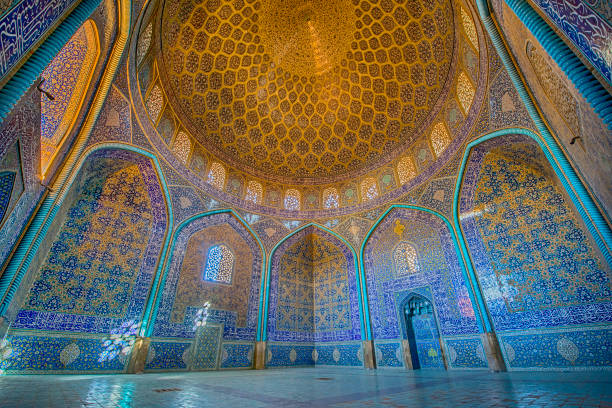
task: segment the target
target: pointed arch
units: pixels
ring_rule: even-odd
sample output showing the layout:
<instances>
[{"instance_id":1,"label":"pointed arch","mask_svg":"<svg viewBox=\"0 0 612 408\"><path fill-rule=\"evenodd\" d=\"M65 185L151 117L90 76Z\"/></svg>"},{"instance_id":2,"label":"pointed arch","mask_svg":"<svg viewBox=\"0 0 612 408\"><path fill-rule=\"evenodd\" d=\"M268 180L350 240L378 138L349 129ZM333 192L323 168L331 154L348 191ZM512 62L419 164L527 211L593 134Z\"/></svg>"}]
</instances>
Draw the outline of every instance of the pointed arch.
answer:
<instances>
[{"instance_id":1,"label":"pointed arch","mask_svg":"<svg viewBox=\"0 0 612 408\"><path fill-rule=\"evenodd\" d=\"M352 257L355 270L355 274L356 292L361 286L358 270L359 263L357 253L348 241L338 234L326 227L316 223L308 223L287 235L278 242L272 249L269 254L265 277L265 291L263 299L263 315L261 331L257 341L267 341L267 325L270 296L270 283L272 271L272 261L278 249L289 240L308 229L317 230L323 233L330 235L342 243L349 250ZM365 338L365 326L364 317L365 319L363 300L360 295L358 300L361 340Z\"/></svg>"}]
</instances>

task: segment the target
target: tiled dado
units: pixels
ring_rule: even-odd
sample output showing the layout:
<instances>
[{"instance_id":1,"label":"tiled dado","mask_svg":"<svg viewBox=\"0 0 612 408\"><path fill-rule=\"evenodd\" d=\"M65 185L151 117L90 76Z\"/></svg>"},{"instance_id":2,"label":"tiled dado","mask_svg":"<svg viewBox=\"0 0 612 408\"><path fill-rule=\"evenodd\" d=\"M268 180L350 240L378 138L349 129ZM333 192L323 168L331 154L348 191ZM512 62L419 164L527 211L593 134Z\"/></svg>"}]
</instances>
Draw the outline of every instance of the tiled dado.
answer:
<instances>
[{"instance_id":1,"label":"tiled dado","mask_svg":"<svg viewBox=\"0 0 612 408\"><path fill-rule=\"evenodd\" d=\"M99 361L106 348L103 343L105 339L102 335L79 334L60 332L51 333L47 332L43 333L30 331L11 331L8 335L0 344L0 371L5 374L30 374L43 373L47 374L110 373L116 373L125 372L128 360L126 355L119 355L109 361Z\"/></svg>"},{"instance_id":2,"label":"tiled dado","mask_svg":"<svg viewBox=\"0 0 612 408\"><path fill-rule=\"evenodd\" d=\"M378 368L404 368L404 363L402 345L400 339L395 341L375 341L375 352L376 364Z\"/></svg>"},{"instance_id":3,"label":"tiled dado","mask_svg":"<svg viewBox=\"0 0 612 408\"><path fill-rule=\"evenodd\" d=\"M484 348L481 338L478 335L474 336L448 337L443 337L449 368L456 369L486 369L488 366Z\"/></svg>"},{"instance_id":4,"label":"tiled dado","mask_svg":"<svg viewBox=\"0 0 612 408\"><path fill-rule=\"evenodd\" d=\"M612 368L612 325L583 326L570 328L565 328L498 333L504 359L509 370L539 370L564 369L587 370L608 369Z\"/></svg>"},{"instance_id":5,"label":"tiled dado","mask_svg":"<svg viewBox=\"0 0 612 408\"><path fill-rule=\"evenodd\" d=\"M302 366L338 366L359 367L363 367L363 357L362 346L360 340L355 342L325 343L284 343L272 342L268 343L267 352L267 367L273 367Z\"/></svg>"}]
</instances>

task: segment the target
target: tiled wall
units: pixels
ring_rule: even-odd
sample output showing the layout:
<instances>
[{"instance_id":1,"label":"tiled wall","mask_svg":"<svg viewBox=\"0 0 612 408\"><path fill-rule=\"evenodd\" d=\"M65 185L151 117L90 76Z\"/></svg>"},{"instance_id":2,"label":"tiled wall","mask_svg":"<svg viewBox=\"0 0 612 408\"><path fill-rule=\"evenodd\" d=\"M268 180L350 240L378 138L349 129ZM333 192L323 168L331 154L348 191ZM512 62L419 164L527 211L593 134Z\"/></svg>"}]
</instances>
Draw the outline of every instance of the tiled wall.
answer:
<instances>
[{"instance_id":1,"label":"tiled wall","mask_svg":"<svg viewBox=\"0 0 612 408\"><path fill-rule=\"evenodd\" d=\"M505 359L510 368L564 367L563 360L554 347L559 340L562 345L574 342L583 355L600 355L602 343L609 354L609 323L612 319L612 295L610 283L610 269L537 145L521 136L490 140L473 150L466 172L466 182L463 187L461 201L462 224L476 268L479 281L495 328L502 341L509 344ZM576 358L574 366L590 367L605 364L606 359ZM584 329L587 334L576 340L575 329ZM555 335L549 333L549 329L555 329Z\"/></svg>"},{"instance_id":2,"label":"tiled wall","mask_svg":"<svg viewBox=\"0 0 612 408\"><path fill-rule=\"evenodd\" d=\"M104 150L87 159L82 172L82 183L72 185L78 192L78 199L65 203L69 208L64 219L55 220L60 224L58 235L47 239L54 239L40 266L34 265L27 281L33 282L24 299L15 299L22 305L10 327L4 346L13 350L3 362L6 371L121 370L124 362L113 361L125 356L116 356L110 363L100 358L104 349L103 340L130 322L140 321L166 224L165 210L158 179L150 162L142 157L122 151ZM47 351L56 349L61 353L76 356L70 364L58 365L58 356ZM37 354L35 349L48 350Z\"/></svg>"},{"instance_id":3,"label":"tiled wall","mask_svg":"<svg viewBox=\"0 0 612 408\"><path fill-rule=\"evenodd\" d=\"M359 305L355 271L355 257L345 243L325 231L312 227L308 227L289 238L278 247L271 260L272 265L270 283L270 302L268 320L268 340L279 343L270 346L272 357L271 364L289 363L286 365L315 364L337 365L345 362L347 366L357 364L352 351L356 346L350 345L342 346L343 342L353 342L361 340ZM297 348L277 342L308 343ZM328 342L334 342L338 351L334 354L334 349L329 350ZM296 353L293 360L289 358L292 348ZM317 355L320 351L321 362ZM313 357L314 349L318 350Z\"/></svg>"},{"instance_id":4,"label":"tiled wall","mask_svg":"<svg viewBox=\"0 0 612 408\"><path fill-rule=\"evenodd\" d=\"M260 247L246 228L231 213L221 213L195 219L182 229L176 237L164 288L153 330L155 352L164 353L161 349L167 346L173 350L178 346L167 339L185 343L194 343L193 347L202 349L204 344L208 344L216 350L220 348L218 366L229 368L250 368L252 361L252 356L256 330L262 260ZM219 244L227 246L233 252L234 262L231 284L207 282L203 278L209 248ZM211 340L200 344L194 328L195 312L207 301L211 303L207 327L218 325L223 330L221 342L212 346ZM181 359L174 357L168 360L168 368L182 368L201 369L210 368L210 363L202 367L200 362L184 365L180 363ZM153 359L151 369L163 369L163 363Z\"/></svg>"}]
</instances>

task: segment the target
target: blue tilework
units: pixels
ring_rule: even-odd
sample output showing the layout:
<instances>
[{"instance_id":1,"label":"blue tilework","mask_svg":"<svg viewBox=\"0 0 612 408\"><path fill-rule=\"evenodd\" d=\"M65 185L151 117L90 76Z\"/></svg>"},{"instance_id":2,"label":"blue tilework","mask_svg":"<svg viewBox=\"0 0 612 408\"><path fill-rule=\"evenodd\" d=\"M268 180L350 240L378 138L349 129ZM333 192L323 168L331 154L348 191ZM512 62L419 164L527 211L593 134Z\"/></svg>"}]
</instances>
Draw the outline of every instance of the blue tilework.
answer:
<instances>
[{"instance_id":1,"label":"blue tilework","mask_svg":"<svg viewBox=\"0 0 612 408\"><path fill-rule=\"evenodd\" d=\"M186 354L186 350L190 348L191 344L190 342L181 342L159 341L153 340L149 347L149 354L145 366L145 370L166 370L187 369L187 365L183 358Z\"/></svg>"},{"instance_id":2,"label":"blue tilework","mask_svg":"<svg viewBox=\"0 0 612 408\"><path fill-rule=\"evenodd\" d=\"M270 293L268 320L268 338L272 341L292 341L317 342L361 340L358 293L356 279L354 257L348 246L328 232L309 226L295 234L281 244L274 253L271 260Z\"/></svg>"},{"instance_id":3,"label":"blue tilework","mask_svg":"<svg viewBox=\"0 0 612 408\"><path fill-rule=\"evenodd\" d=\"M261 272L261 251L256 241L246 228L233 216L229 213L220 213L196 219L180 231L175 240L175 245L166 279L156 320L154 321L153 335L157 337L171 337L194 338L193 323L196 310L201 306L187 306L182 320L176 321L172 319L173 308L176 302L184 302L184 300L176 298L181 269L185 256L185 250L189 241L194 234L209 227L226 225L232 228L244 241L250 250L252 255L251 275L247 290L248 298L246 324L241 327L238 323L236 310L216 310L213 305L209 311L208 321L224 325L223 340L232 340L255 341ZM201 270L198 275L201 277Z\"/></svg>"},{"instance_id":4,"label":"blue tilework","mask_svg":"<svg viewBox=\"0 0 612 408\"><path fill-rule=\"evenodd\" d=\"M386 367L402 367L404 366L402 354L402 348L401 343L391 342L380 343L376 342L375 346L376 354L376 361L377 367L385 368Z\"/></svg>"},{"instance_id":5,"label":"blue tilework","mask_svg":"<svg viewBox=\"0 0 612 408\"><path fill-rule=\"evenodd\" d=\"M610 4L603 0L534 0L534 2L548 17L569 39L596 68L611 85L612 83L612 63L609 57L609 42L612 37L612 27L610 21L605 19L596 11L590 8L589 5L599 8L601 12L605 10L610 18Z\"/></svg>"},{"instance_id":6,"label":"blue tilework","mask_svg":"<svg viewBox=\"0 0 612 408\"><path fill-rule=\"evenodd\" d=\"M198 329L195 340L195 347L193 347L193 354L191 368L195 370L213 369L217 368L217 363L219 352L221 328L220 326L215 326L207 325Z\"/></svg>"},{"instance_id":7,"label":"blue tilework","mask_svg":"<svg viewBox=\"0 0 612 408\"><path fill-rule=\"evenodd\" d=\"M142 314L166 228L165 204L155 169L149 160L137 154L123 150L103 149L90 156L81 171L85 191L77 202L73 204L47 257L48 268L42 268L23 307L18 313L11 329L21 329L52 330L108 334L112 329L129 320L139 321ZM111 208L100 207L98 200L102 192L99 187L107 180L102 176L129 166L137 166L139 180L136 185L148 194L148 205L142 196L135 197L139 189L130 187L131 193L122 198L122 203L130 209L126 214L111 214ZM78 221L84 210L83 206L98 214L98 222L107 230L104 234L92 229L92 223ZM146 228L125 232L126 224L140 217L143 211L148 211L151 220ZM115 185L109 185L107 197L110 203L117 199L114 194L125 179L118 179ZM90 308L102 294L112 290L115 295L108 301L99 300L95 309ZM89 242L91 251L72 253L80 242ZM115 256L130 259L126 264L105 268L113 264ZM48 297L45 293L52 293L58 283L65 287L60 295ZM138 249L131 249L131 243L140 245ZM106 246L110 250L102 252L97 250ZM97 267L88 272L95 260ZM61 261L63 266L59 267L53 263ZM106 282L100 279L108 274ZM55 271L47 274L46 269ZM67 243L74 245L67 248ZM120 236L122 241L117 243Z\"/></svg>"},{"instance_id":8,"label":"blue tilework","mask_svg":"<svg viewBox=\"0 0 612 408\"><path fill-rule=\"evenodd\" d=\"M49 29L55 25L64 12L68 10L75 2L74 0L23 0L0 18L0 37L2 37L2 47L0 51L0 78L4 76L44 35Z\"/></svg>"},{"instance_id":9,"label":"blue tilework","mask_svg":"<svg viewBox=\"0 0 612 408\"><path fill-rule=\"evenodd\" d=\"M314 366L315 362L312 355L315 348L314 344L294 343L296 344L284 343L280 344L276 343L268 343L268 359L266 365L270 367L297 366ZM295 351L293 362L292 359L292 350Z\"/></svg>"},{"instance_id":10,"label":"blue tilework","mask_svg":"<svg viewBox=\"0 0 612 408\"><path fill-rule=\"evenodd\" d=\"M441 350L439 344L439 337L436 323L432 315L426 315L424 316L414 316L412 319L413 328L415 335L415 339L417 347L417 354L421 368L443 368L444 366L442 359Z\"/></svg>"},{"instance_id":11,"label":"blue tilework","mask_svg":"<svg viewBox=\"0 0 612 408\"><path fill-rule=\"evenodd\" d=\"M254 344L230 343L224 343L222 347L221 368L250 368L252 364L254 349Z\"/></svg>"},{"instance_id":12,"label":"blue tilework","mask_svg":"<svg viewBox=\"0 0 612 408\"><path fill-rule=\"evenodd\" d=\"M360 367L363 366L363 359L361 342L357 343L340 344L315 343L315 348L317 355L316 365L348 366Z\"/></svg>"},{"instance_id":13,"label":"blue tilework","mask_svg":"<svg viewBox=\"0 0 612 408\"><path fill-rule=\"evenodd\" d=\"M607 328L586 330L580 329L569 330L565 329L543 332L536 331L502 334L500 336L502 350L509 369L528 369L559 368L568 369L573 368L580 369L600 367L608 368L612 367L612 331L608 325Z\"/></svg>"},{"instance_id":14,"label":"blue tilework","mask_svg":"<svg viewBox=\"0 0 612 408\"><path fill-rule=\"evenodd\" d=\"M479 337L474 337L470 338L462 338L444 339L446 347L450 367L455 368L487 368L488 366L482 342Z\"/></svg>"},{"instance_id":15,"label":"blue tilework","mask_svg":"<svg viewBox=\"0 0 612 408\"><path fill-rule=\"evenodd\" d=\"M476 147L470 157L461 196L462 225L476 269L480 285L496 330L500 331L587 324L612 321L612 296L610 288L609 269L591 241L589 234L556 180L548 163L538 147L527 138L515 136L490 140Z\"/></svg>"},{"instance_id":16,"label":"blue tilework","mask_svg":"<svg viewBox=\"0 0 612 408\"><path fill-rule=\"evenodd\" d=\"M3 219L11 199L16 173L11 171L5 172L0 172L0 223Z\"/></svg>"},{"instance_id":17,"label":"blue tilework","mask_svg":"<svg viewBox=\"0 0 612 408\"><path fill-rule=\"evenodd\" d=\"M405 335L402 328L400 304L410 292L417 292L428 286L426 297L431 299L438 319L442 335L478 333L474 313L450 233L443 221L431 214L422 211L398 208L389 213L373 232L366 245L364 252L364 263L372 328L375 339L398 339ZM397 276L393 253L394 248L400 241L407 241L414 245L417 251L419 269L417 273ZM395 231L398 222L402 227L399 236Z\"/></svg>"},{"instance_id":18,"label":"blue tilework","mask_svg":"<svg viewBox=\"0 0 612 408\"><path fill-rule=\"evenodd\" d=\"M18 334L7 336L6 343L3 348L3 353L6 357L0 362L0 368L8 373L49 372L113 371L123 371L127 359L116 357L109 361L99 362L100 355L105 349L102 338L88 338L60 337L41 335L24 335ZM62 356L62 352L69 346L75 350L71 357Z\"/></svg>"}]
</instances>

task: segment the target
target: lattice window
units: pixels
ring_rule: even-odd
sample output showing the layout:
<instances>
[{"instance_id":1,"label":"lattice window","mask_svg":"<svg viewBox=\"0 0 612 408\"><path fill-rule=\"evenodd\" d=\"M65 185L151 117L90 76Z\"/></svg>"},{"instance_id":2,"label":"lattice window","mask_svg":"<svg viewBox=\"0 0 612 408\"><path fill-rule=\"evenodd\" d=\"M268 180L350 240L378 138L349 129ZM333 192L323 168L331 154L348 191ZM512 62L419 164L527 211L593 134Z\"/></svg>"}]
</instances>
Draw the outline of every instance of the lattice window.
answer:
<instances>
[{"instance_id":1,"label":"lattice window","mask_svg":"<svg viewBox=\"0 0 612 408\"><path fill-rule=\"evenodd\" d=\"M208 252L204 274L204 280L214 282L227 283L227 284L231 283L234 263L234 255L228 247L222 244L216 245L210 248Z\"/></svg>"},{"instance_id":2,"label":"lattice window","mask_svg":"<svg viewBox=\"0 0 612 408\"><path fill-rule=\"evenodd\" d=\"M152 25L153 24L149 23L145 30L139 34L138 42L137 47L137 65L139 65L149 49L151 43L152 33Z\"/></svg>"},{"instance_id":3,"label":"lattice window","mask_svg":"<svg viewBox=\"0 0 612 408\"><path fill-rule=\"evenodd\" d=\"M378 195L378 191L376 182L374 178L365 178L361 183L361 192L363 200L370 200L376 198Z\"/></svg>"},{"instance_id":4,"label":"lattice window","mask_svg":"<svg viewBox=\"0 0 612 408\"><path fill-rule=\"evenodd\" d=\"M156 84L151 91L147 99L146 103L146 107L150 117L153 122L156 123L162 109L164 103L164 99L162 90L160 86Z\"/></svg>"},{"instance_id":5,"label":"lattice window","mask_svg":"<svg viewBox=\"0 0 612 408\"><path fill-rule=\"evenodd\" d=\"M324 190L323 194L323 198L324 208L328 209L337 208L339 207L339 196L337 190L334 188L328 188Z\"/></svg>"},{"instance_id":6,"label":"lattice window","mask_svg":"<svg viewBox=\"0 0 612 408\"><path fill-rule=\"evenodd\" d=\"M397 171L399 179L401 184L405 184L406 183L417 175L416 167L412 158L408 156L403 156L405 157L401 158L397 166Z\"/></svg>"},{"instance_id":7,"label":"lattice window","mask_svg":"<svg viewBox=\"0 0 612 408\"><path fill-rule=\"evenodd\" d=\"M300 192L294 189L288 189L285 194L284 203L284 207L288 210L299 211L301 206L301 196Z\"/></svg>"},{"instance_id":8,"label":"lattice window","mask_svg":"<svg viewBox=\"0 0 612 408\"><path fill-rule=\"evenodd\" d=\"M246 201L250 201L258 205L261 201L263 196L263 189L260 183L253 181L249 181L247 188L245 199Z\"/></svg>"},{"instance_id":9,"label":"lattice window","mask_svg":"<svg viewBox=\"0 0 612 408\"><path fill-rule=\"evenodd\" d=\"M465 72L462 71L458 77L457 88L457 97L466 115L472 103L475 93L474 87L468 78Z\"/></svg>"},{"instance_id":10,"label":"lattice window","mask_svg":"<svg viewBox=\"0 0 612 408\"><path fill-rule=\"evenodd\" d=\"M478 51L478 40L475 26L473 20L467 11L462 7L461 12L462 21L464 30L468 39L476 51Z\"/></svg>"},{"instance_id":11,"label":"lattice window","mask_svg":"<svg viewBox=\"0 0 612 408\"><path fill-rule=\"evenodd\" d=\"M431 143L433 149L436 156L438 157L450 143L450 136L443 123L440 122L435 125L432 130L430 135Z\"/></svg>"},{"instance_id":12,"label":"lattice window","mask_svg":"<svg viewBox=\"0 0 612 408\"><path fill-rule=\"evenodd\" d=\"M209 184L221 190L223 189L225 182L226 172L223 166L217 162L213 162L209 171L207 180Z\"/></svg>"},{"instance_id":13,"label":"lattice window","mask_svg":"<svg viewBox=\"0 0 612 408\"><path fill-rule=\"evenodd\" d=\"M187 163L192 147L192 143L189 137L185 132L182 131L177 134L172 149L176 157L184 163Z\"/></svg>"},{"instance_id":14,"label":"lattice window","mask_svg":"<svg viewBox=\"0 0 612 408\"><path fill-rule=\"evenodd\" d=\"M419 271L417 252L414 246L408 242L401 242L396 248L394 252L394 260L396 268L396 275L399 276L413 274Z\"/></svg>"}]
</instances>

